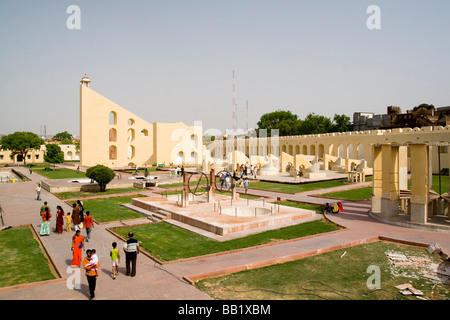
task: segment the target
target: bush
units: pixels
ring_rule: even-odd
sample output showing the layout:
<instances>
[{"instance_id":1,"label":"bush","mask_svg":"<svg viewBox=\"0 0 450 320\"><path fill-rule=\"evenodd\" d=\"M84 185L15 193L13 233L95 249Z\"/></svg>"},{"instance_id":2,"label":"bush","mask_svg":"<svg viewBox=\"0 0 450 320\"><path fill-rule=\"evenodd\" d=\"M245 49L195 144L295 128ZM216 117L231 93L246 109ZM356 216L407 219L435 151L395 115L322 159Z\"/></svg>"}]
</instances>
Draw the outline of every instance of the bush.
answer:
<instances>
[{"instance_id":1,"label":"bush","mask_svg":"<svg viewBox=\"0 0 450 320\"><path fill-rule=\"evenodd\" d=\"M100 191L102 192L106 190L106 186L109 182L113 180L115 176L115 172L111 169L105 166L101 165L96 165L96 166L88 168L86 172L86 176L92 179L98 183L100 187Z\"/></svg>"}]
</instances>

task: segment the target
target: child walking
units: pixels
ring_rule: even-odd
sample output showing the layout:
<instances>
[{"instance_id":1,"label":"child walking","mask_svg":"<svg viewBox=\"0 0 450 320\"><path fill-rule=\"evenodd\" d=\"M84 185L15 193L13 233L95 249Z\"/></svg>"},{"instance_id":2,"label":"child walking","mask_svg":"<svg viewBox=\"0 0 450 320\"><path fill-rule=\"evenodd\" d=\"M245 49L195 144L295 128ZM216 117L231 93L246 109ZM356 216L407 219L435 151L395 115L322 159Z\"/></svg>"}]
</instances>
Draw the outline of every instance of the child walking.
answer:
<instances>
[{"instance_id":1,"label":"child walking","mask_svg":"<svg viewBox=\"0 0 450 320\"><path fill-rule=\"evenodd\" d=\"M70 232L71 230L71 226L72 218L70 214L70 212L68 212L67 215L64 216L65 220L66 220L66 224L67 232Z\"/></svg>"},{"instance_id":2,"label":"child walking","mask_svg":"<svg viewBox=\"0 0 450 320\"><path fill-rule=\"evenodd\" d=\"M119 268L120 256L119 251L117 247L117 243L113 241L112 246L113 247L110 251L111 260L112 264L112 269L113 279L115 279L119 274Z\"/></svg>"}]
</instances>

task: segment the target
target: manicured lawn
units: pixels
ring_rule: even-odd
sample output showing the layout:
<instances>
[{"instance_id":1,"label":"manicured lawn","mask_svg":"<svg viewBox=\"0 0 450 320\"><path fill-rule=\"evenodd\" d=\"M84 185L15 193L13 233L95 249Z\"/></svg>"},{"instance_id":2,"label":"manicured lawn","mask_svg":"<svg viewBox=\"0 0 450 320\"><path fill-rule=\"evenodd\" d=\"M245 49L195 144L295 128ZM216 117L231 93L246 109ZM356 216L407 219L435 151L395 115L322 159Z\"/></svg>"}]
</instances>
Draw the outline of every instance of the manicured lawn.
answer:
<instances>
[{"instance_id":1,"label":"manicured lawn","mask_svg":"<svg viewBox=\"0 0 450 320\"><path fill-rule=\"evenodd\" d=\"M99 222L105 222L125 220L131 219L142 218L142 215L134 211L121 206L123 204L127 203L131 203L131 199L134 198L141 197L137 195L136 196L114 197L102 199L83 200L83 204L85 208L85 211L90 211L90 215L94 218L93 219Z\"/></svg>"},{"instance_id":2,"label":"manicured lawn","mask_svg":"<svg viewBox=\"0 0 450 320\"><path fill-rule=\"evenodd\" d=\"M56 193L56 195L62 199L65 199L78 198L96 196L103 195L116 194L132 192L138 192L143 189L131 188L125 188L121 189L108 189L104 192L66 192Z\"/></svg>"},{"instance_id":3,"label":"manicured lawn","mask_svg":"<svg viewBox=\"0 0 450 320\"><path fill-rule=\"evenodd\" d=\"M447 176L441 175L441 194L445 193L449 191L449 176ZM433 175L433 183L432 188L435 192L439 193L439 175Z\"/></svg>"},{"instance_id":4,"label":"manicured lawn","mask_svg":"<svg viewBox=\"0 0 450 320\"><path fill-rule=\"evenodd\" d=\"M294 261L203 280L197 282L195 286L215 299L232 300L273 300L277 299L290 300L298 299L321 300L388 300L405 299L418 300L413 296L403 296L395 286L406 283L411 283L417 289L423 291L425 299L438 299L443 300L450 298L450 290L448 286L431 281L420 275L420 271L410 267L393 267L389 261L386 252L402 253L408 256L423 256L428 257L436 263L439 259L436 255L431 256L422 248L379 241L372 243L346 248ZM369 266L379 267L380 275L380 290L369 289L366 283L373 284L374 280L368 278L375 275L374 271L367 270Z\"/></svg>"},{"instance_id":5,"label":"manicured lawn","mask_svg":"<svg viewBox=\"0 0 450 320\"><path fill-rule=\"evenodd\" d=\"M269 243L275 241L291 239L337 230L340 228L323 220L317 220L275 230L272 230L237 239L221 242L210 239L175 226L165 222L160 222L155 225L151 224L149 225L121 228L114 228L113 230L126 238L129 231L133 231L135 239L139 240L141 247L157 258L162 261L169 261L220 252L243 248Z\"/></svg>"},{"instance_id":6,"label":"manicured lawn","mask_svg":"<svg viewBox=\"0 0 450 320\"><path fill-rule=\"evenodd\" d=\"M289 206L303 209L312 210L319 214L322 214L325 208L324 206L320 205L311 204L292 201L279 201L281 202L277 202L281 205Z\"/></svg>"},{"instance_id":7,"label":"manicured lawn","mask_svg":"<svg viewBox=\"0 0 450 320\"><path fill-rule=\"evenodd\" d=\"M371 187L366 187L354 189L343 191L328 193L322 194L319 196L323 197L326 197L335 199L350 200L363 200L370 199L372 195L372 189L374 189L370 186Z\"/></svg>"},{"instance_id":8,"label":"manicured lawn","mask_svg":"<svg viewBox=\"0 0 450 320\"><path fill-rule=\"evenodd\" d=\"M72 179L83 178L87 178L84 172L77 173L77 171L64 168L58 168L54 170L34 169L33 170L34 172L42 175L48 178L53 179Z\"/></svg>"},{"instance_id":9,"label":"manicured lawn","mask_svg":"<svg viewBox=\"0 0 450 320\"><path fill-rule=\"evenodd\" d=\"M288 193L293 193L291 194L302 192L320 189L340 186L347 185L346 179L335 180L318 182L299 184L288 184L269 182L262 181L254 182L249 182L249 189L259 189L271 191L281 192Z\"/></svg>"},{"instance_id":10,"label":"manicured lawn","mask_svg":"<svg viewBox=\"0 0 450 320\"><path fill-rule=\"evenodd\" d=\"M10 286L27 283L55 279L49 266L49 263L29 227L17 227L0 231L0 287Z\"/></svg>"},{"instance_id":11,"label":"manicured lawn","mask_svg":"<svg viewBox=\"0 0 450 320\"><path fill-rule=\"evenodd\" d=\"M197 180L194 178L192 178L189 184L191 189L196 189L194 188L198 185L199 186L206 185L207 182L205 178L199 179L201 180ZM158 184L159 187L164 188L179 188L184 186L185 185L181 182L179 183L166 183Z\"/></svg>"}]
</instances>

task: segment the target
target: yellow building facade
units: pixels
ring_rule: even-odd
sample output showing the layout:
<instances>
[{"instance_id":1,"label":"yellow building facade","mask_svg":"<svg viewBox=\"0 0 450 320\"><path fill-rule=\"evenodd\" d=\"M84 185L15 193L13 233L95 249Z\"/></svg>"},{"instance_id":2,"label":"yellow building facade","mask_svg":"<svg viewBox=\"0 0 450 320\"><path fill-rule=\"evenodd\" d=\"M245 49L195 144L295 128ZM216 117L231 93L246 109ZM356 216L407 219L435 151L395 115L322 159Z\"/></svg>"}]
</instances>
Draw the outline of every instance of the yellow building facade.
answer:
<instances>
[{"instance_id":1,"label":"yellow building facade","mask_svg":"<svg viewBox=\"0 0 450 320\"><path fill-rule=\"evenodd\" d=\"M174 123L150 123L89 88L90 80L86 76L81 80L80 91L80 164L84 166L90 166L101 164L113 168L129 166L141 166L159 164L169 165L202 164L202 128L200 123L190 127L182 122Z\"/></svg>"}]
</instances>

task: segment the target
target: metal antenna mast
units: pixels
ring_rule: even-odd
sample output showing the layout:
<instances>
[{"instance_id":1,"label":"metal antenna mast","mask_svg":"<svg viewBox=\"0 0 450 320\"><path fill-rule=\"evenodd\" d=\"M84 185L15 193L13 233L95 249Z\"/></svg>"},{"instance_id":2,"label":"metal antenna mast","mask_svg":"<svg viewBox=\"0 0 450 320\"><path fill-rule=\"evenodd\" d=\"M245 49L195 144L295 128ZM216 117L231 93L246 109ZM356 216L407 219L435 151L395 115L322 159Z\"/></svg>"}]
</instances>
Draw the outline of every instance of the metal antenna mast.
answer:
<instances>
[{"instance_id":1,"label":"metal antenna mast","mask_svg":"<svg viewBox=\"0 0 450 320\"><path fill-rule=\"evenodd\" d=\"M249 121L248 116L248 100L246 100L246 132L248 132L248 119Z\"/></svg>"},{"instance_id":2,"label":"metal antenna mast","mask_svg":"<svg viewBox=\"0 0 450 320\"><path fill-rule=\"evenodd\" d=\"M233 127L233 132L236 133L237 129L237 108L235 92L235 81L234 83L235 77L235 73L234 69L232 75L233 81L232 85L233 97L232 105L233 109L232 117Z\"/></svg>"}]
</instances>

